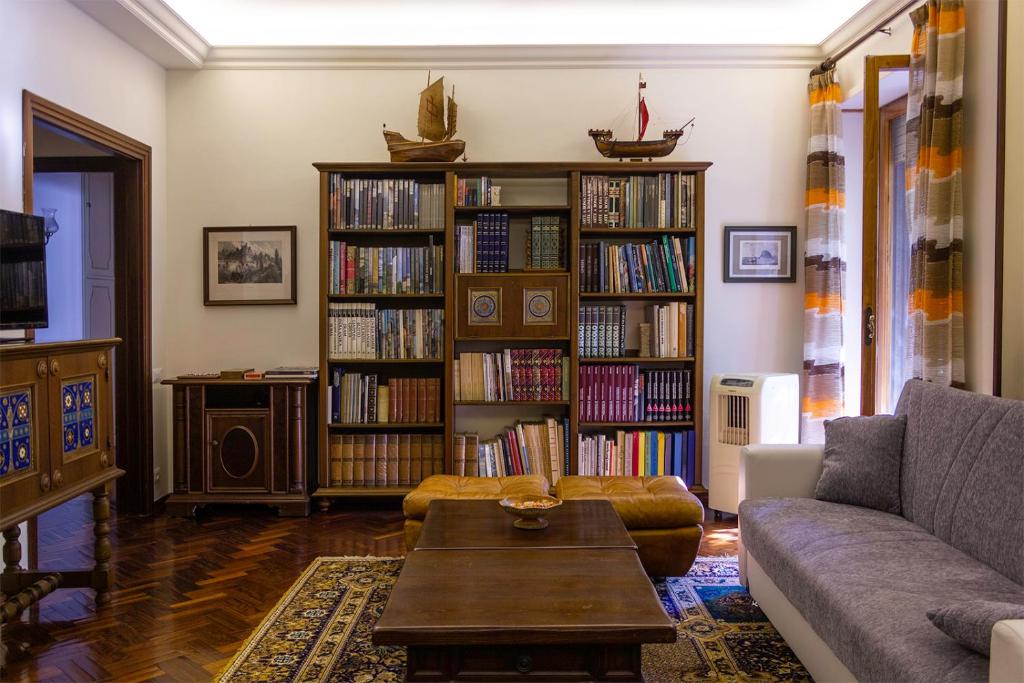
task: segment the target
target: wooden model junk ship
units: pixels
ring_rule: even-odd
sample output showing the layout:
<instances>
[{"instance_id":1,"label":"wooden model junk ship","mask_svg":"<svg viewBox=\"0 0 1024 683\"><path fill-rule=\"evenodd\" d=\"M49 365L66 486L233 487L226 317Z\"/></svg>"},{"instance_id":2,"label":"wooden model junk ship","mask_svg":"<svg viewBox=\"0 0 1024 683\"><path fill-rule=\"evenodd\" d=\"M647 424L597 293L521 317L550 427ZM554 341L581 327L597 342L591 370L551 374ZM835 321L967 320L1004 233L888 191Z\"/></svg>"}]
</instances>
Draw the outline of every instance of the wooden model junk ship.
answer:
<instances>
[{"instance_id":1,"label":"wooden model junk ship","mask_svg":"<svg viewBox=\"0 0 1024 683\"><path fill-rule=\"evenodd\" d=\"M650 117L642 90L647 87L641 73L639 78L636 115L638 136L636 140L614 140L612 131L608 129L590 129L588 133L593 139L598 151L604 156L610 158L629 158L637 160L644 158L665 157L675 149L678 139L683 136L687 127L692 126L694 118L678 129L665 130L660 140L643 140Z\"/></svg>"},{"instance_id":2,"label":"wooden model junk ship","mask_svg":"<svg viewBox=\"0 0 1024 683\"><path fill-rule=\"evenodd\" d=\"M399 133L384 129L383 133L393 162L448 162L456 160L465 151L465 141L452 139L456 131L457 107L454 97L454 85L452 91L452 95L447 98L447 117L445 117L445 97L443 77L431 83L428 71L427 88L421 91L417 126L421 141L408 140Z\"/></svg>"}]
</instances>

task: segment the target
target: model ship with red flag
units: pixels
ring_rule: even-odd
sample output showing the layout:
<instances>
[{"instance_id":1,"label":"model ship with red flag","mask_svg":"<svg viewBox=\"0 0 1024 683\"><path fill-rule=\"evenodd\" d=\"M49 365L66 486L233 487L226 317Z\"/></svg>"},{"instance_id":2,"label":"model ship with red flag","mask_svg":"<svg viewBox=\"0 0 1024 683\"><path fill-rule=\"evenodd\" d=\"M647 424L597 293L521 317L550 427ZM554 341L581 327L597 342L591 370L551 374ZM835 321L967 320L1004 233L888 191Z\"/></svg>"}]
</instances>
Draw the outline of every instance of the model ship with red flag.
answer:
<instances>
[{"instance_id":1,"label":"model ship with red flag","mask_svg":"<svg viewBox=\"0 0 1024 683\"><path fill-rule=\"evenodd\" d=\"M665 130L659 140L643 140L650 119L650 115L642 92L647 86L640 73L638 85L637 104L637 129L638 135L636 140L612 140L613 132L607 129L590 129L588 133L593 139L598 151L604 156L610 158L630 158L636 160L667 156L675 149L678 139L683 136L687 128L694 124L694 118L678 129Z\"/></svg>"}]
</instances>

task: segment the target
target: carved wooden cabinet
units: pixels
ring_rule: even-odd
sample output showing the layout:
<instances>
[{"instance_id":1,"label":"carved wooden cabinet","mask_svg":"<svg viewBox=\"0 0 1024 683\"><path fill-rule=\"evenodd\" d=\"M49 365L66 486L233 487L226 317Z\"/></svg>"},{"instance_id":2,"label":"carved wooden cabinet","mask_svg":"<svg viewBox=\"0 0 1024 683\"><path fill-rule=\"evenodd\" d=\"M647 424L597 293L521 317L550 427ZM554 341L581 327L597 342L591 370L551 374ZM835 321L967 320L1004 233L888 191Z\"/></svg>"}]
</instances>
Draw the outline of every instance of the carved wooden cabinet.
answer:
<instances>
[{"instance_id":1,"label":"carved wooden cabinet","mask_svg":"<svg viewBox=\"0 0 1024 683\"><path fill-rule=\"evenodd\" d=\"M315 489L316 407L317 394L314 380L240 380L204 379L184 377L163 382L173 387L174 433L174 489L166 505L169 513L179 515L193 515L198 507L213 503L263 503L277 508L281 515L309 515L310 492Z\"/></svg>"},{"instance_id":2,"label":"carved wooden cabinet","mask_svg":"<svg viewBox=\"0 0 1024 683\"><path fill-rule=\"evenodd\" d=\"M9 598L3 609L5 618L12 618L35 600L59 587L94 587L98 605L107 603L113 575L109 565L109 483L125 473L115 466L114 450L111 371L112 355L118 338L56 343L26 343L0 347L0 525L5 539L2 593ZM22 570L19 524L90 490L94 496L95 567L91 570L32 572Z\"/></svg>"}]
</instances>

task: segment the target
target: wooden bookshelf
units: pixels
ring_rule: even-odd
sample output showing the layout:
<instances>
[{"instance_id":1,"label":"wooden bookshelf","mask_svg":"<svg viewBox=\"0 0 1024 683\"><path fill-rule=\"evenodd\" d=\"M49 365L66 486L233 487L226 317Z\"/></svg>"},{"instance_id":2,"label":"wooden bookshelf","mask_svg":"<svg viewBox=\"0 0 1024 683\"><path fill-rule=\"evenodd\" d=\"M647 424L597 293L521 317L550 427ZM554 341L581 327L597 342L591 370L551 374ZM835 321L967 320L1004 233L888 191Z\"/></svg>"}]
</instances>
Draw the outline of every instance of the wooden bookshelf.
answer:
<instances>
[{"instance_id":1,"label":"wooden bookshelf","mask_svg":"<svg viewBox=\"0 0 1024 683\"><path fill-rule=\"evenodd\" d=\"M404 496L413 486L331 486L329 475L329 438L330 434L444 432L444 471L452 471L452 439L455 432L479 431L482 441L494 433L473 427L476 420L502 419L505 411L511 425L524 409L530 416L548 414L568 417L571 473L576 473L578 434L601 431L694 429L697 453L692 490L701 495L703 402L704 175L710 162L650 163L577 162L453 163L316 163L320 178L320 288L319 303L321 395L319 486L314 496L325 499L347 496ZM579 375L582 365L625 364L692 371L693 420L657 422L581 422L579 411ZM691 356L672 358L654 357L580 358L577 334L580 304L603 303L635 306L674 301L694 303L694 348ZM444 308L443 357L427 359L342 359L327 357L327 304L335 302L376 302L380 308ZM693 291L646 293L580 292L579 249L581 241L651 240L663 237L695 237L696 273ZM567 271L517 269L507 273L455 274L455 224L486 212L504 212L519 222L537 215L560 215L564 221ZM534 348L547 345L560 348L569 357L569 400L550 401L456 401L452 380L453 362L460 350L493 351L510 347ZM581 225L581 178L586 175L645 176L668 172L691 174L695 183L692 227L612 228ZM557 312L566 316L568 334L531 334L520 325L487 338L457 337L456 320L465 303L455 295L460 284L493 278L526 284L552 274L566 278L568 310ZM335 173L358 179L406 179L445 184L443 228L328 230L329 178ZM329 294L328 244L332 239L364 246L425 246L431 240L444 245L444 292L435 294ZM346 424L329 422L331 369L350 366L364 373L378 371L385 377L440 377L442 399L437 423ZM502 206L455 206L457 178L474 178L486 175L502 187ZM514 195L511 189L520 180L528 183L549 182L564 194L564 201L550 193L541 199Z\"/></svg>"}]
</instances>

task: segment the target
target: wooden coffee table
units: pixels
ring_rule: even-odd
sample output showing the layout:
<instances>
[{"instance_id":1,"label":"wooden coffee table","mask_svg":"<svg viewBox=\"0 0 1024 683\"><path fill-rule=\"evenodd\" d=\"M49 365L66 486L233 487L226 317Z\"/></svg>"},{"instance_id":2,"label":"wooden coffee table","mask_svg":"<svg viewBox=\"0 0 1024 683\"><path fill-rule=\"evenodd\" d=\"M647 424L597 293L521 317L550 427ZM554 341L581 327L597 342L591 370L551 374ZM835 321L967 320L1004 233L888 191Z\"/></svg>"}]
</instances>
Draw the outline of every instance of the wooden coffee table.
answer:
<instances>
[{"instance_id":1,"label":"wooden coffee table","mask_svg":"<svg viewBox=\"0 0 1024 683\"><path fill-rule=\"evenodd\" d=\"M676 633L638 559L634 544L608 501L567 501L550 515L548 530L528 531L512 528L512 517L501 510L495 501L434 501L429 508L417 548L409 554L372 637L375 645L406 645L408 656L407 681L641 681L641 643L675 641Z\"/></svg>"}]
</instances>

